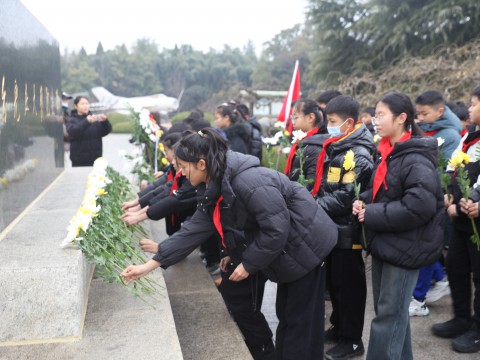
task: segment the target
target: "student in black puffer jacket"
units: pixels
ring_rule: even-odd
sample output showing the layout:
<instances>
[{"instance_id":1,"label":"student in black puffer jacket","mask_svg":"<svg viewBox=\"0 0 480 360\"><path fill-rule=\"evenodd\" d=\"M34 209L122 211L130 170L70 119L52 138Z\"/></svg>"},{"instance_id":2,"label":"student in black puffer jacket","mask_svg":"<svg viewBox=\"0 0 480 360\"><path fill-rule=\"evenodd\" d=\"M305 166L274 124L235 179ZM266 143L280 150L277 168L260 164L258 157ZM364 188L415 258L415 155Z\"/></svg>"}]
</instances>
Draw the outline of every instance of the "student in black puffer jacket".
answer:
<instances>
[{"instance_id":1,"label":"student in black puffer jacket","mask_svg":"<svg viewBox=\"0 0 480 360\"><path fill-rule=\"evenodd\" d=\"M354 201L353 212L365 225L367 233L368 252L372 253L372 283L374 303L376 317L372 320L367 359L413 359L409 320L409 304L417 280L419 268L434 263L439 257L442 250L444 202L439 176L436 170L438 155L438 144L435 138L422 137L422 132L415 123L415 111L412 103L407 95L400 93L388 93L376 105L375 125L378 133L382 137L378 149L382 159L377 163L367 191L361 193L361 200Z\"/></svg>"},{"instance_id":2,"label":"student in black puffer jacket","mask_svg":"<svg viewBox=\"0 0 480 360\"><path fill-rule=\"evenodd\" d=\"M102 143L102 138L110 133L113 128L107 118L104 114L94 115L90 112L88 99L83 96L77 96L74 101L74 109L66 121L66 129L70 139L70 158L74 167L81 166L93 166L94 161L99 157L101 157L103 148Z\"/></svg>"},{"instance_id":3,"label":"student in black puffer jacket","mask_svg":"<svg viewBox=\"0 0 480 360\"><path fill-rule=\"evenodd\" d=\"M307 189L312 190L316 172L316 167L317 159L322 149L324 141L329 138L325 123L325 116L323 112L315 101L307 99L302 99L295 102L292 112L292 120L294 129L302 131L306 134L304 138L298 140L292 146L286 164L284 172L292 181L298 181L301 174L303 174ZM300 159L297 153L298 148L302 153L302 158L303 165L300 169Z\"/></svg>"},{"instance_id":4,"label":"student in black puffer jacket","mask_svg":"<svg viewBox=\"0 0 480 360\"><path fill-rule=\"evenodd\" d=\"M234 105L222 104L215 109L215 120L214 122L220 131L224 133L228 141L228 145L230 150L244 154L249 154L249 147L251 139L250 136L250 127L245 122L240 113L236 110Z\"/></svg>"},{"instance_id":5,"label":"student in black puffer jacket","mask_svg":"<svg viewBox=\"0 0 480 360\"><path fill-rule=\"evenodd\" d=\"M352 204L355 197L355 182L365 189L370 178L373 167L373 153L375 148L371 134L365 126L358 121L360 105L353 97L342 95L331 100L326 106L327 128L332 137L325 141L316 166L316 177L312 193L316 198L318 203L337 225L339 234L336 247L327 258L327 284L332 304L331 327L326 333L326 341L338 343L335 347L328 350L326 354L327 358L338 359L360 355L364 353L362 338L367 291L364 261L362 255L361 228L352 213Z\"/></svg>"},{"instance_id":6,"label":"student in black puffer jacket","mask_svg":"<svg viewBox=\"0 0 480 360\"><path fill-rule=\"evenodd\" d=\"M324 306L323 301L323 260L336 244L337 232L336 226L316 203L306 189L276 171L261 167L258 158L228 151L225 142L214 129L208 128L182 139L175 153L179 166L193 185L205 189L194 216L174 235L160 244L158 253L144 265L130 266L121 273L127 284L160 266L165 268L183 259L201 243L217 232L221 238L224 248L229 254L221 263L222 270L230 275L221 281L248 281L261 271L272 281L278 282L276 307L279 320L276 338L277 344L277 359L319 359L323 357Z\"/></svg>"}]
</instances>

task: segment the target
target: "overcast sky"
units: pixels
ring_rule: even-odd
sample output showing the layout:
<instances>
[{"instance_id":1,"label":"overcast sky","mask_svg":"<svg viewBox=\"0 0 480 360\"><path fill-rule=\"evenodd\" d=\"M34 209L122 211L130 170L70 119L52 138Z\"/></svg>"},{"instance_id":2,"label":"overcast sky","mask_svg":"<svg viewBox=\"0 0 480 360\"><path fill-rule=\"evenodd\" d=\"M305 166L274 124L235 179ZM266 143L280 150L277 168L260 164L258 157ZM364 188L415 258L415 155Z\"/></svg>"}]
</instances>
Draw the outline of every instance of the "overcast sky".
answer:
<instances>
[{"instance_id":1,"label":"overcast sky","mask_svg":"<svg viewBox=\"0 0 480 360\"><path fill-rule=\"evenodd\" d=\"M50 32L59 42L63 54L63 49L78 50L83 46L88 53L94 53L100 40L105 50L125 43L129 48L138 38L148 38L154 40L160 47L172 48L176 45L189 44L198 50L207 51L211 48L222 50L224 43L234 47L242 47L251 39L259 53L263 43L270 40L283 29L287 29L305 21L305 13L308 0L141 0L20 0L29 10Z\"/></svg>"}]
</instances>

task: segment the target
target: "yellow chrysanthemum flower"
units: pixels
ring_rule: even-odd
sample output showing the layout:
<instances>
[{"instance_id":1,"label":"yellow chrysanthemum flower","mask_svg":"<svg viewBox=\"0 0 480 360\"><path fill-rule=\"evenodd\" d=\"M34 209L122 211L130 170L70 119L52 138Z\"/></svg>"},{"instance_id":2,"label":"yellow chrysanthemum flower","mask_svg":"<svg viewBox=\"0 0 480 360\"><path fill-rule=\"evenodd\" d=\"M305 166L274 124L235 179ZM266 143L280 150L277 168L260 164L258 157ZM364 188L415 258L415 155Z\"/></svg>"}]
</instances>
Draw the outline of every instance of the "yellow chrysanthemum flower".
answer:
<instances>
[{"instance_id":1,"label":"yellow chrysanthemum flower","mask_svg":"<svg viewBox=\"0 0 480 360\"><path fill-rule=\"evenodd\" d=\"M163 143L159 143L158 146L159 151L164 152L164 147Z\"/></svg>"},{"instance_id":2,"label":"yellow chrysanthemum flower","mask_svg":"<svg viewBox=\"0 0 480 360\"><path fill-rule=\"evenodd\" d=\"M354 152L352 150L348 150L345 155L343 165L343 167L346 171L353 170L355 166L354 156Z\"/></svg>"},{"instance_id":3,"label":"yellow chrysanthemum flower","mask_svg":"<svg viewBox=\"0 0 480 360\"><path fill-rule=\"evenodd\" d=\"M284 130L283 134L286 136L290 136L290 132L286 130Z\"/></svg>"},{"instance_id":4,"label":"yellow chrysanthemum flower","mask_svg":"<svg viewBox=\"0 0 480 360\"><path fill-rule=\"evenodd\" d=\"M98 196L101 196L107 194L107 193L103 188L99 188L96 193L97 193Z\"/></svg>"},{"instance_id":5,"label":"yellow chrysanthemum flower","mask_svg":"<svg viewBox=\"0 0 480 360\"><path fill-rule=\"evenodd\" d=\"M449 164L449 165L456 169L464 167L465 165L466 164L470 162L470 156L465 153L461 151L459 151L450 159Z\"/></svg>"},{"instance_id":6,"label":"yellow chrysanthemum flower","mask_svg":"<svg viewBox=\"0 0 480 360\"><path fill-rule=\"evenodd\" d=\"M163 165L167 165L168 161L166 158L162 158L162 160L161 160Z\"/></svg>"}]
</instances>

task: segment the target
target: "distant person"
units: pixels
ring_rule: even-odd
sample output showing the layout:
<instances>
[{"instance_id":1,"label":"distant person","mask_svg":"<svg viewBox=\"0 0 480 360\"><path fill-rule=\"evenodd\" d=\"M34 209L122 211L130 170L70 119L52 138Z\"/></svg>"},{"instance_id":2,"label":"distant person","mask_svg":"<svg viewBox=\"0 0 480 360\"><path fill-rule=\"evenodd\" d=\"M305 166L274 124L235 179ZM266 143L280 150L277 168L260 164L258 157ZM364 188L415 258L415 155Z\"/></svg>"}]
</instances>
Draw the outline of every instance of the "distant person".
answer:
<instances>
[{"instance_id":1,"label":"distant person","mask_svg":"<svg viewBox=\"0 0 480 360\"><path fill-rule=\"evenodd\" d=\"M71 141L70 152L70 157L73 167L84 166L92 166L94 162L97 158L102 156L103 147L102 138L111 132L112 127L105 114L93 115L90 111L90 106L88 98L84 96L77 96L74 100L74 109L71 113L66 122L67 131Z\"/></svg>"},{"instance_id":2,"label":"distant person","mask_svg":"<svg viewBox=\"0 0 480 360\"><path fill-rule=\"evenodd\" d=\"M374 126L372 122L372 119L375 115L375 108L373 107L366 107L362 112L360 116L360 119L370 132L373 136L375 134L375 130Z\"/></svg>"},{"instance_id":3,"label":"distant person","mask_svg":"<svg viewBox=\"0 0 480 360\"><path fill-rule=\"evenodd\" d=\"M329 101L338 96L342 95L341 91L335 90L328 90L319 94L315 99L315 100L319 106L321 108L324 110Z\"/></svg>"},{"instance_id":4,"label":"distant person","mask_svg":"<svg viewBox=\"0 0 480 360\"><path fill-rule=\"evenodd\" d=\"M255 117L250 115L250 111L247 105L243 104L236 105L236 110L238 111L245 121L245 123L250 129L250 133L249 154L257 157L261 162L262 160L263 145L262 138L262 133L261 135L262 130L261 126L257 121Z\"/></svg>"},{"instance_id":5,"label":"distant person","mask_svg":"<svg viewBox=\"0 0 480 360\"><path fill-rule=\"evenodd\" d=\"M462 123L462 130L460 134L463 138L468 132L472 132L476 130L476 125L472 123L469 112L469 110L465 103L461 101L454 101L450 102L445 103L452 111L458 117Z\"/></svg>"},{"instance_id":6,"label":"distant person","mask_svg":"<svg viewBox=\"0 0 480 360\"><path fill-rule=\"evenodd\" d=\"M436 138L442 138L444 142L440 149L444 159L449 159L460 142L460 133L462 130L462 125L459 119L450 109L446 104L442 94L437 91L428 90L418 96L415 101L416 107L416 113L419 127L423 131L425 136L432 136Z\"/></svg>"},{"instance_id":7,"label":"distant person","mask_svg":"<svg viewBox=\"0 0 480 360\"><path fill-rule=\"evenodd\" d=\"M70 140L66 127L66 121L69 116L69 102L73 97L67 93L66 92L62 92L61 99L61 104L63 116L62 118L63 124L63 129L64 147L64 151L66 152L70 151Z\"/></svg>"},{"instance_id":8,"label":"distant person","mask_svg":"<svg viewBox=\"0 0 480 360\"><path fill-rule=\"evenodd\" d=\"M216 129L222 136L225 135L228 141L228 145L231 150L245 154L249 154L250 132L250 128L245 124L245 120L241 116L241 114L237 111L233 105L228 105L227 103L217 106L215 113L215 119L214 123L218 129Z\"/></svg>"}]
</instances>

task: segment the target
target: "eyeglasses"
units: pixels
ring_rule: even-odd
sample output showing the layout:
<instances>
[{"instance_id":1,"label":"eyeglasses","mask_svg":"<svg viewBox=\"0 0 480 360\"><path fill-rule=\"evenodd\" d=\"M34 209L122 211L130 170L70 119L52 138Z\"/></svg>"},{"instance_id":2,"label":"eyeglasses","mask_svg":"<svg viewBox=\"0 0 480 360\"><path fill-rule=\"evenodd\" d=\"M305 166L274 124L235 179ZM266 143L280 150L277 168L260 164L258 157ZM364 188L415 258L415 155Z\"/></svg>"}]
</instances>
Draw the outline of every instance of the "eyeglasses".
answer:
<instances>
[{"instance_id":1,"label":"eyeglasses","mask_svg":"<svg viewBox=\"0 0 480 360\"><path fill-rule=\"evenodd\" d=\"M375 114L375 116L371 118L372 123L374 126L377 122L381 122L385 116L385 114Z\"/></svg>"}]
</instances>

